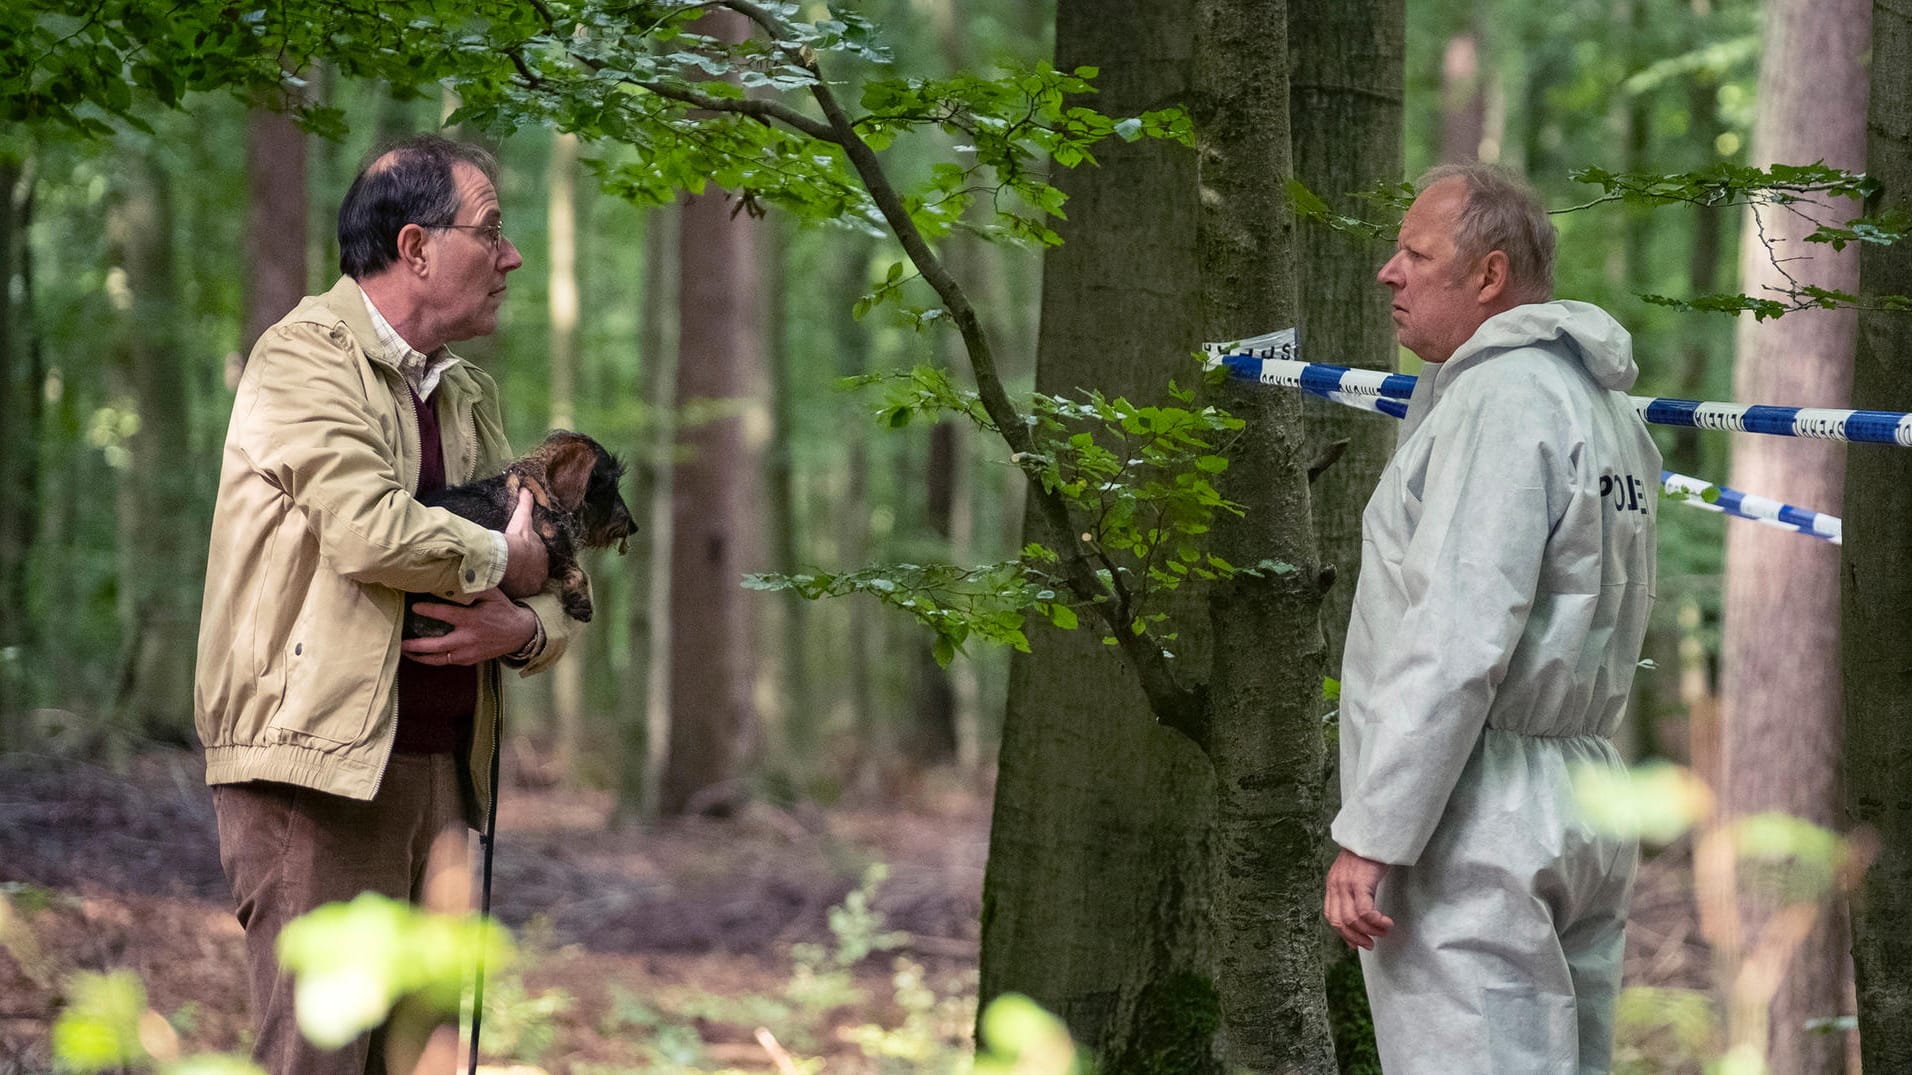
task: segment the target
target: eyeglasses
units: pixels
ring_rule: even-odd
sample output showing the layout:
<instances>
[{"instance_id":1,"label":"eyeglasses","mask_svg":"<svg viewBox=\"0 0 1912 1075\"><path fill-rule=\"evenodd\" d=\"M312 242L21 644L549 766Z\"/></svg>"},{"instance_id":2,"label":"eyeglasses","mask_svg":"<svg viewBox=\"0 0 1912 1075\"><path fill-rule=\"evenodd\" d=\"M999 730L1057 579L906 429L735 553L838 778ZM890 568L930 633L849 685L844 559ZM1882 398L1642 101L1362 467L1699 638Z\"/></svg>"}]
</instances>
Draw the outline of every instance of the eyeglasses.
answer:
<instances>
[{"instance_id":1,"label":"eyeglasses","mask_svg":"<svg viewBox=\"0 0 1912 1075\"><path fill-rule=\"evenodd\" d=\"M473 225L447 224L429 226L435 229L468 230L476 232L494 250L498 249L505 240L501 221L495 221L487 224Z\"/></svg>"}]
</instances>

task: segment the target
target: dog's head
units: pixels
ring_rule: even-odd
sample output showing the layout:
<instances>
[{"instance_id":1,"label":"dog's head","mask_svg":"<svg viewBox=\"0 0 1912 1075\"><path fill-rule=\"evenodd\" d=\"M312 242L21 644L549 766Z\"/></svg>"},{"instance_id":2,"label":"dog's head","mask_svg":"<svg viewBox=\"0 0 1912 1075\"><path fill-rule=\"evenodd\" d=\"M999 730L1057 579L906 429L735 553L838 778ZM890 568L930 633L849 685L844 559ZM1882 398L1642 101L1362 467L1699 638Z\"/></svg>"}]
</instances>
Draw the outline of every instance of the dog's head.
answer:
<instances>
[{"instance_id":1,"label":"dog's head","mask_svg":"<svg viewBox=\"0 0 1912 1075\"><path fill-rule=\"evenodd\" d=\"M637 528L618 487L626 466L591 437L566 431L551 432L536 454L542 456L550 489L560 511L579 513L582 522L580 541L588 547L618 546L620 554L625 551L625 541Z\"/></svg>"}]
</instances>

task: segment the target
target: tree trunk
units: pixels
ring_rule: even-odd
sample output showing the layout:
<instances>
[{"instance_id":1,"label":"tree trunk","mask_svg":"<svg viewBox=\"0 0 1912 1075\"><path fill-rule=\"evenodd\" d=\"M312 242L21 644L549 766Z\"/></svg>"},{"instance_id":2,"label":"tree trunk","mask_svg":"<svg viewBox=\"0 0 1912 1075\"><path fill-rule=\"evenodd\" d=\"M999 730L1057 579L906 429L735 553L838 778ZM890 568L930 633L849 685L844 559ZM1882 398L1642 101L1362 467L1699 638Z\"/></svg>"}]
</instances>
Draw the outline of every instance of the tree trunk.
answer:
<instances>
[{"instance_id":1,"label":"tree trunk","mask_svg":"<svg viewBox=\"0 0 1912 1075\"><path fill-rule=\"evenodd\" d=\"M1442 126L1439 159L1443 162L1464 162L1479 159L1487 132L1488 73L1481 60L1481 36L1471 30L1449 38L1443 50L1441 68L1441 104Z\"/></svg>"},{"instance_id":2,"label":"tree trunk","mask_svg":"<svg viewBox=\"0 0 1912 1075\"><path fill-rule=\"evenodd\" d=\"M763 449L763 339L757 222L722 192L714 189L683 201L677 402L682 455L675 467L671 556L671 740L661 802L665 814L700 812L734 805L742 790L735 785L759 732L754 699L757 616L752 596L739 585L744 574L762 566L760 457ZM740 16L708 15L698 25L726 37L747 32Z\"/></svg>"},{"instance_id":3,"label":"tree trunk","mask_svg":"<svg viewBox=\"0 0 1912 1075\"><path fill-rule=\"evenodd\" d=\"M1129 667L1089 629L1067 632L1033 629L1030 653L1012 659L982 912L981 999L1021 991L1060 1015L1103 1072L1219 1072L1219 1016L1210 921L1209 828L1214 802L1213 771L1191 741L1155 723ZM1200 341L1194 160L1180 147L1146 141L1098 147L1099 166L1060 173L1056 182L1069 196L1069 218L1057 225L1067 241L1045 254L1036 389L1071 393L1083 384L1138 400L1159 398L1171 377L1186 376L1188 354ZM1060 0L1056 15L1056 64L1064 71L1086 63L1100 68L1093 106L1114 115L1184 102L1192 78L1193 6L1132 0ZM1199 679L1208 659L1205 633L1192 615L1177 651L1190 679ZM1025 519L1025 540L1053 540L1032 514Z\"/></svg>"},{"instance_id":4,"label":"tree trunk","mask_svg":"<svg viewBox=\"0 0 1912 1075\"><path fill-rule=\"evenodd\" d=\"M1296 173L1303 183L1339 212L1357 215L1361 206L1349 195L1400 179L1402 168L1405 9L1403 0L1350 0L1344 3L1305 2L1290 4L1291 136ZM1393 372L1398 354L1387 291L1376 282L1375 273L1391 252L1391 243L1337 232L1316 221L1300 224L1297 266L1299 325L1304 360ZM1337 675L1361 554L1360 516L1395 443L1395 422L1321 400L1303 399L1308 459L1319 458L1334 442L1347 440L1347 448L1311 486L1314 526L1320 557L1338 573L1321 611L1330 672Z\"/></svg>"},{"instance_id":5,"label":"tree trunk","mask_svg":"<svg viewBox=\"0 0 1912 1075\"><path fill-rule=\"evenodd\" d=\"M1303 183L1337 211L1359 216L1362 206L1349 195L1400 179L1403 168L1405 0L1349 0L1343 3L1291 3L1289 9L1290 119L1295 171ZM1361 561L1361 516L1396 441L1396 422L1304 395L1301 399L1308 460L1322 459L1335 443L1346 443L1339 457L1311 483L1311 513L1319 558L1337 573L1321 607L1326 673L1337 677ZM1303 359L1392 372L1398 363L1388 292L1375 281L1376 268L1391 254L1388 242L1337 232L1316 221L1300 221L1296 268L1301 351ZM1352 1010L1331 1009L1339 1054L1373 1055L1372 1029L1354 950L1331 942L1325 955L1331 975L1353 986L1330 995L1348 998ZM1324 787L1324 817L1331 817L1338 799L1338 784L1331 774Z\"/></svg>"},{"instance_id":6,"label":"tree trunk","mask_svg":"<svg viewBox=\"0 0 1912 1075\"><path fill-rule=\"evenodd\" d=\"M307 195L305 134L282 113L256 106L247 114L246 157L248 188L245 276L243 282L245 313L239 352L242 362L261 333L292 310L306 294Z\"/></svg>"},{"instance_id":7,"label":"tree trunk","mask_svg":"<svg viewBox=\"0 0 1912 1075\"><path fill-rule=\"evenodd\" d=\"M132 417L120 426L125 454L113 456L118 461L119 575L123 665L116 707L132 733L183 743L190 741L192 684L197 603L188 581L198 577L197 535L165 521L191 518L191 471L182 461L191 458L188 384L176 332L177 294L172 258L172 203L165 176L147 151L126 151L122 186L111 205L109 228L117 268L124 274L124 290L116 292L122 305L122 340L114 370L116 409Z\"/></svg>"},{"instance_id":8,"label":"tree trunk","mask_svg":"<svg viewBox=\"0 0 1912 1075\"><path fill-rule=\"evenodd\" d=\"M1827 827L1839 828L1837 776L1841 747L1841 684L1837 673L1839 550L1768 527L1738 525L1728 528L1722 654L1724 813L1730 817L1777 809ZM1867 0L1783 0L1770 6L1753 149L1754 163L1822 161L1855 171L1864 169L1865 66L1869 20ZM1826 914L1789 959L1769 1011L1737 1004L1728 1021L1733 1040L1770 1048L1772 1070L1805 1073L1844 1070L1841 1038L1804 1030L1806 1019L1836 1015L1842 1008L1847 961L1843 917L1828 898ZM1847 310L1794 313L1771 323L1743 320L1738 329L1734 397L1745 402L1831 407L1847 405L1857 318ZM1834 514L1841 510L1844 444L1742 435L1734 440L1730 485ZM1742 245L1742 289L1753 295L1785 282L1773 259L1799 258L1786 267L1823 287L1856 291L1859 251L1836 252L1800 242L1812 227L1783 212L1766 212L1762 232L1749 220ZM1742 951L1759 943L1772 903L1741 894Z\"/></svg>"},{"instance_id":9,"label":"tree trunk","mask_svg":"<svg viewBox=\"0 0 1912 1075\"><path fill-rule=\"evenodd\" d=\"M580 307L577 246L578 141L575 135L560 132L553 139L547 186L548 282L550 403L549 424L552 429L574 429ZM551 718L553 726L552 772L558 780L573 779L575 763L584 747L584 685L591 655L585 646L574 647L551 671Z\"/></svg>"},{"instance_id":10,"label":"tree trunk","mask_svg":"<svg viewBox=\"0 0 1912 1075\"><path fill-rule=\"evenodd\" d=\"M49 461L41 443L47 402L44 341L35 301L36 277L31 235L34 212L37 170L31 158L23 170L17 207L9 197L3 208L16 223L13 229L19 281L18 316L10 331L17 353L26 360L19 382L18 410L8 421L18 420L16 479L9 484L14 507L6 521L16 535L19 559L0 596L0 604L13 611L10 636L23 657L31 655L42 668L39 677L14 666L12 704L23 708L32 705L31 689L39 682L71 682L62 676L69 654L49 650L44 643L49 632L33 621L28 566L34 547L49 540L41 528L47 515L42 499L43 491L62 488L57 484L58 471L72 466L67 460ZM42 601L64 579L41 589ZM45 607L61 608L73 605L46 600Z\"/></svg>"},{"instance_id":11,"label":"tree trunk","mask_svg":"<svg viewBox=\"0 0 1912 1075\"><path fill-rule=\"evenodd\" d=\"M1258 576L1241 575L1216 587L1211 603L1214 655L1208 752L1216 773L1216 892L1220 980L1230 1068L1263 1072L1334 1072L1336 1067L1323 990L1319 909L1324 880L1322 786L1325 750L1320 720L1323 643L1319 620L1323 575L1315 550L1299 395L1231 381L1222 392L1223 405L1247 423L1232 448L1220 491L1245 507L1243 517L1221 516L1215 528L1215 552L1238 566L1272 560L1281 566ZM1196 69L1196 123L1201 212L1197 221L1205 339L1222 341L1294 324L1296 234L1286 186L1292 171L1289 126L1287 13L1285 0L1201 0Z\"/></svg>"},{"instance_id":12,"label":"tree trunk","mask_svg":"<svg viewBox=\"0 0 1912 1075\"><path fill-rule=\"evenodd\" d=\"M769 512L770 565L777 573L798 573L806 562L805 529L795 455L797 448L796 386L803 374L793 368L793 356L785 326L794 310L787 287L788 231L771 232L771 249L765 259L767 309L771 311L767 341L771 431L766 462L766 501ZM791 592L761 598L773 615L771 667L766 669L777 711L765 715L792 776L816 757L820 716L811 674L811 633L815 628L812 603ZM828 302L849 302L849 295L832 291Z\"/></svg>"},{"instance_id":13,"label":"tree trunk","mask_svg":"<svg viewBox=\"0 0 1912 1075\"><path fill-rule=\"evenodd\" d=\"M1862 746L1846 753L1846 802L1852 824L1871 827L1880 838L1877 858L1862 880L1852 912L1863 1066L1867 1072L1912 1071L1912 934L1904 926L1912 914L1912 663L1905 660L1905 640L1912 636L1912 568L1905 551L1912 548L1912 450L1897 446L1853 445L1846 463L1842 587L1847 741ZM1867 206L1867 213L1912 212L1912 11L1880 0L1872 9L1867 171L1883 185ZM1912 315L1868 310L1860 314L1851 403L1860 408L1912 411ZM1861 255L1861 283L1864 296L1912 295L1912 246L1902 242L1888 248L1867 244Z\"/></svg>"},{"instance_id":14,"label":"tree trunk","mask_svg":"<svg viewBox=\"0 0 1912 1075\"><path fill-rule=\"evenodd\" d=\"M20 350L14 329L14 303L11 285L18 262L15 251L25 243L16 228L15 191L23 174L19 160L0 154L0 283L7 285L0 292L0 474L15 475L26 469L22 465L32 441L25 417L35 385L23 376L18 359ZM17 481L0 482L0 607L6 611L0 617L0 752L25 746L12 732L14 716L24 709L24 653L26 609L26 558L30 533L22 524L28 513Z\"/></svg>"},{"instance_id":15,"label":"tree trunk","mask_svg":"<svg viewBox=\"0 0 1912 1075\"><path fill-rule=\"evenodd\" d=\"M672 456L676 437L672 400L675 389L674 338L676 209L659 207L648 214L642 236L644 262L642 312L638 345L640 368L638 394L643 419L634 453L631 506L644 521L632 537L627 569L630 573L630 661L619 715L620 745L614 825L658 818L670 739L670 551L672 543Z\"/></svg>"}]
</instances>

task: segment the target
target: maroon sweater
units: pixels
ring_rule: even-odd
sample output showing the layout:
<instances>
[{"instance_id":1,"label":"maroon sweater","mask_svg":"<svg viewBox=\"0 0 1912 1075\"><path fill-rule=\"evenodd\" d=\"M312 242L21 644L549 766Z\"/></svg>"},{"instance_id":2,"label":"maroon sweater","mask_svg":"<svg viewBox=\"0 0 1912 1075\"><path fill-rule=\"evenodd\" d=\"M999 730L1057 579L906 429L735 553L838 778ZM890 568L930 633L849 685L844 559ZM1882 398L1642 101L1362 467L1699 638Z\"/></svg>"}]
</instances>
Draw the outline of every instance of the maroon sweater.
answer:
<instances>
[{"instance_id":1,"label":"maroon sweater","mask_svg":"<svg viewBox=\"0 0 1912 1075\"><path fill-rule=\"evenodd\" d=\"M478 668L470 666L427 665L402 657L398 669L398 722L394 751L409 754L447 753L459 748L471 725L478 696ZM421 401L414 392L411 397L418 420L421 443L421 458L418 494L442 490L446 484L441 428L434 404Z\"/></svg>"}]
</instances>

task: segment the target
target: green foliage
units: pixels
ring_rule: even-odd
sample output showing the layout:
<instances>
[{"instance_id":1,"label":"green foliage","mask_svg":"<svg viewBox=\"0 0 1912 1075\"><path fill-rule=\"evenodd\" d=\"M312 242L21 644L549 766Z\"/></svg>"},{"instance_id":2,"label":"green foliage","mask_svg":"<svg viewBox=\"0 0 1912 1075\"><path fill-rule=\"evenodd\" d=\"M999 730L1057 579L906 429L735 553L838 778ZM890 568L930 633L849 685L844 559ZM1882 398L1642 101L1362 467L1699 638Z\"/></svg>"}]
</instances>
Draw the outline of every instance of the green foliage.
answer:
<instances>
[{"instance_id":1,"label":"green foliage","mask_svg":"<svg viewBox=\"0 0 1912 1075\"><path fill-rule=\"evenodd\" d=\"M1027 611L1034 608L1060 620L1074 617L1055 590L1044 586L1021 559L966 567L944 563L894 563L841 572L815 571L789 575L771 573L747 575L743 584L748 588L769 591L792 591L807 599L865 594L918 620L934 632L933 656L946 666L972 637L1024 651L1028 650L1023 627Z\"/></svg>"},{"instance_id":2,"label":"green foliage","mask_svg":"<svg viewBox=\"0 0 1912 1075\"><path fill-rule=\"evenodd\" d=\"M1226 440L1242 428L1242 421L1217 407L1198 405L1194 392L1170 382L1170 405L1146 406L1091 390L1074 397L1037 394L1029 399L1028 420L1035 448L1011 459L1043 489L1060 495L1082 527L1080 538L1096 560L1101 591L1094 600L1116 607L1121 628L1140 636L1154 630L1162 644L1175 640L1161 599L1189 582L1293 571L1292 566L1271 561L1237 566L1206 549L1206 538L1218 513L1240 513L1240 506L1222 496L1214 482L1227 469ZM1061 629L1075 629L1088 602L1067 589L1058 570L1059 554L1047 546L1031 543L1016 560L972 566L900 563L840 572L753 575L744 584L756 589L793 591L809 599L864 593L917 619L935 633L935 657L945 665L972 637L1026 651L1025 617L1032 612ZM922 366L906 372L879 373L844 380L847 388L889 387L875 417L888 429L954 414L988 432L995 429L974 392L959 388L944 369Z\"/></svg>"},{"instance_id":3,"label":"green foliage","mask_svg":"<svg viewBox=\"0 0 1912 1075\"><path fill-rule=\"evenodd\" d=\"M179 1057L177 1036L164 1018L147 1006L146 990L137 975L126 969L105 974L79 973L70 980L66 989L67 1005L54 1024L51 1035L52 1052L61 1070L82 1072L119 1071L154 1071L161 1075L262 1075L257 1067L243 1058L214 1054Z\"/></svg>"},{"instance_id":4,"label":"green foliage","mask_svg":"<svg viewBox=\"0 0 1912 1075\"><path fill-rule=\"evenodd\" d=\"M1749 207L1756 211L1777 210L1799 215L1814 226L1804 241L1842 250L1850 243L1889 245L1903 240L1912 229L1912 213L1898 208L1872 216L1829 216L1831 198L1862 202L1878 190L1877 181L1863 174L1827 167L1823 161L1808 165L1775 164L1769 170L1723 161L1690 172L1613 171L1593 166L1572 171L1572 180L1601 187L1601 194L1590 201L1553 212L1570 213L1615 203L1640 210L1678 205L1710 211ZM1646 292L1637 295L1649 304L1686 312L1751 313L1758 321L1805 309L1866 308L1912 312L1912 296L1882 296L1864 304L1856 294L1814 285L1792 277L1784 266L1793 259L1782 257L1768 245L1772 258L1789 282L1774 298L1719 292L1684 298ZM1397 230L1393 224L1414 197L1412 184L1387 184L1354 196L1375 206L1379 221L1339 214L1297 179L1289 179L1288 190L1297 215L1358 238L1392 240Z\"/></svg>"},{"instance_id":5,"label":"green foliage","mask_svg":"<svg viewBox=\"0 0 1912 1075\"><path fill-rule=\"evenodd\" d=\"M1572 173L1573 180L1601 187L1602 195L1574 209L1616 202L1639 207L1682 205L1713 211L1744 206L1752 209L1774 265L1789 282L1774 298L1725 293L1682 299L1645 292L1639 296L1648 303L1686 311L1750 313L1759 321L1806 309L1829 309L1870 305L1885 309L1912 309L1912 297L1887 296L1872 304L1862 304L1858 295L1813 285L1796 278L1786 266L1796 259L1782 256L1765 237L1765 229L1758 213L1773 210L1794 214L1814 226L1804 240L1842 250L1851 242L1890 245L1903 239L1912 227L1912 215L1898 209L1877 216L1833 214L1829 199L1845 199L1861 203L1880 189L1877 181L1865 175L1827 167L1822 160L1809 165L1776 164L1767 170L1723 161L1697 171L1666 174L1646 171L1614 172L1599 168L1583 168Z\"/></svg>"},{"instance_id":6,"label":"green foliage","mask_svg":"<svg viewBox=\"0 0 1912 1075\"><path fill-rule=\"evenodd\" d=\"M1651 761L1625 770L1589 762L1572 772L1574 799L1589 823L1600 831L1657 844L1669 843L1710 815L1714 799L1709 789L1688 769L1663 761Z\"/></svg>"},{"instance_id":7,"label":"green foliage","mask_svg":"<svg viewBox=\"0 0 1912 1075\"><path fill-rule=\"evenodd\" d=\"M139 1038L139 1024L147 1009L144 985L131 971L117 971L106 975L86 973L76 975L69 985L69 1005L56 1022L52 1034L53 1049L64 1065L80 1071L100 1071L132 1065L148 1058Z\"/></svg>"},{"instance_id":8,"label":"green foliage","mask_svg":"<svg viewBox=\"0 0 1912 1075\"><path fill-rule=\"evenodd\" d=\"M1290 200L1297 218L1313 220L1335 231L1361 239L1393 241L1399 231L1396 222L1411 204L1416 193L1411 183L1384 183L1371 190L1354 192L1350 196L1368 205L1379 220L1372 220L1335 213L1321 195L1309 189L1298 177L1290 177L1287 184Z\"/></svg>"},{"instance_id":9,"label":"green foliage","mask_svg":"<svg viewBox=\"0 0 1912 1075\"><path fill-rule=\"evenodd\" d=\"M540 1065L556 1040L559 1018L575 1006L575 998L561 990L542 990L532 994L521 975L511 974L489 979L484 995L485 1011L482 1040L486 1050L494 1054Z\"/></svg>"},{"instance_id":10,"label":"green foliage","mask_svg":"<svg viewBox=\"0 0 1912 1075\"><path fill-rule=\"evenodd\" d=\"M1635 986L1623 989L1616 1004L1614 1027L1614 1075L1656 1075L1662 1071L1699 1071L1708 1058L1718 1055L1720 1044L1720 1024L1711 996L1700 990Z\"/></svg>"},{"instance_id":11,"label":"green foliage","mask_svg":"<svg viewBox=\"0 0 1912 1075\"><path fill-rule=\"evenodd\" d=\"M367 6L231 4L184 0L161 15L135 0L108 0L83 18L45 0L31 0L0 15L0 93L13 119L106 138L109 118L145 128L135 105L179 106L187 89L230 90L246 98L269 92L310 127L335 136L343 131L340 115L300 103L298 70L317 60L335 64L348 76L378 79L405 93L446 85L464 102L450 120L502 135L517 129L549 127L634 151L634 159L590 162L605 188L639 204L667 204L682 190L727 189L753 214L774 205L807 222L853 223L875 234L885 223L846 153L854 140L878 153L917 131L937 130L960 144L959 159L940 163L901 198L913 226L931 240L962 226L986 237L1051 245L1059 240L1046 220L1062 216L1063 194L1048 181L1048 169L1094 162L1094 148L1105 139L1164 138L1192 145L1192 123L1178 108L1109 118L1078 102L1092 90L1093 67L1061 72L1045 61L1009 62L995 74L964 74L941 79L876 75L891 59L871 22L859 14L785 2L743 3L476 0L451 7L429 0ZM828 84L824 64L840 66L855 82L848 132L797 103ZM724 41L700 18L722 5L751 18L754 35L740 42ZM994 210L989 222L972 225L964 212L980 198Z\"/></svg>"},{"instance_id":12,"label":"green foliage","mask_svg":"<svg viewBox=\"0 0 1912 1075\"><path fill-rule=\"evenodd\" d=\"M281 964L296 976L295 999L300 1029L313 1043L333 1049L381 1023L401 999L414 998L435 1013L456 1014L466 977L479 958L494 971L507 965L513 952L508 935L495 923L475 916L438 914L370 892L347 903L327 904L287 924L279 936L277 953Z\"/></svg>"},{"instance_id":13,"label":"green foliage","mask_svg":"<svg viewBox=\"0 0 1912 1075\"><path fill-rule=\"evenodd\" d=\"M84 6L43 0L25 0L0 7L0 115L8 125L101 138L112 137L116 122L150 133L154 130L141 113L147 105L180 108L188 91L229 89L243 96L272 94L290 103L305 84L282 68L277 44L287 33L285 12L261 6L245 12L214 2L187 2L159 7L141 0L101 0ZM305 108L307 122L329 128L334 117Z\"/></svg>"},{"instance_id":14,"label":"green foliage","mask_svg":"<svg viewBox=\"0 0 1912 1075\"><path fill-rule=\"evenodd\" d=\"M980 1021L980 1048L973 1067L974 1075L1080 1075L1088 1070L1087 1061L1080 1057L1062 1021L1022 994L1008 993L997 998L984 1011Z\"/></svg>"}]
</instances>

